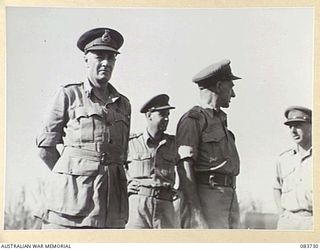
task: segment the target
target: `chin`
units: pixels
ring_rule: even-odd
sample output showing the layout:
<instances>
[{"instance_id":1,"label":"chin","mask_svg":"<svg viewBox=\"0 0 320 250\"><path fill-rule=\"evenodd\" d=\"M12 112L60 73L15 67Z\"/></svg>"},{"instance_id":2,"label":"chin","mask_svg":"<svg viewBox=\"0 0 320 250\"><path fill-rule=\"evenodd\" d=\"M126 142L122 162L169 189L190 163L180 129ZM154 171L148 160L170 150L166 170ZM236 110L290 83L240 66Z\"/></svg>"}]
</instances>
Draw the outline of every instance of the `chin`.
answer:
<instances>
[{"instance_id":1,"label":"chin","mask_svg":"<svg viewBox=\"0 0 320 250\"><path fill-rule=\"evenodd\" d=\"M111 78L103 77L98 79L99 83L104 84L108 83L110 79Z\"/></svg>"},{"instance_id":2,"label":"chin","mask_svg":"<svg viewBox=\"0 0 320 250\"><path fill-rule=\"evenodd\" d=\"M160 130L158 131L165 132L167 128L166 127L162 127L158 129Z\"/></svg>"},{"instance_id":3,"label":"chin","mask_svg":"<svg viewBox=\"0 0 320 250\"><path fill-rule=\"evenodd\" d=\"M229 108L230 105L228 104L224 104L226 105L221 105L222 108Z\"/></svg>"},{"instance_id":4,"label":"chin","mask_svg":"<svg viewBox=\"0 0 320 250\"><path fill-rule=\"evenodd\" d=\"M301 143L302 140L300 139L293 139L293 141L297 144Z\"/></svg>"}]
</instances>

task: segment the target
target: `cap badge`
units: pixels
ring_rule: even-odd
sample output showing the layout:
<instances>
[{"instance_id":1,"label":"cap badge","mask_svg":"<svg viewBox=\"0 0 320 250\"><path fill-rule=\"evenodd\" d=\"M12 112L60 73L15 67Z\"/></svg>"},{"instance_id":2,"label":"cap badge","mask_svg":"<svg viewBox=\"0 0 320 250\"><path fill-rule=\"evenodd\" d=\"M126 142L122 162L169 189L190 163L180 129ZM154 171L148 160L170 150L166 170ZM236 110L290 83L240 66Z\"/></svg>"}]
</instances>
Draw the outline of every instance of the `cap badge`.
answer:
<instances>
[{"instance_id":1,"label":"cap badge","mask_svg":"<svg viewBox=\"0 0 320 250\"><path fill-rule=\"evenodd\" d=\"M102 35L101 40L104 42L110 42L111 38L110 33L109 35L110 30L106 29L104 34Z\"/></svg>"}]
</instances>

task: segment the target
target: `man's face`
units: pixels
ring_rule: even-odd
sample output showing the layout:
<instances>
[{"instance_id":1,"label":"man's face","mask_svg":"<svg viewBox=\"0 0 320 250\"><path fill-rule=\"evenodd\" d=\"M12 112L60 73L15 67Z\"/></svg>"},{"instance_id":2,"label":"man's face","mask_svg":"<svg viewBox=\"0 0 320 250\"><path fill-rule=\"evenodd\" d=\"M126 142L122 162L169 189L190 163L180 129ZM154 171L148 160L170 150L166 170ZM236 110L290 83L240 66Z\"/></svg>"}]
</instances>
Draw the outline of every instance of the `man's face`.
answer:
<instances>
[{"instance_id":1,"label":"man's face","mask_svg":"<svg viewBox=\"0 0 320 250\"><path fill-rule=\"evenodd\" d=\"M293 123L289 123L288 126L290 130L291 135L295 143L296 143L299 145L305 145L310 143L311 141L312 127L310 123L306 122L291 122Z\"/></svg>"},{"instance_id":2,"label":"man's face","mask_svg":"<svg viewBox=\"0 0 320 250\"><path fill-rule=\"evenodd\" d=\"M95 83L102 84L106 83L110 80L115 63L116 59L116 54L113 52L101 50L98 50L94 51L89 51L85 56L85 61L87 66L88 72L88 78Z\"/></svg>"},{"instance_id":3,"label":"man's face","mask_svg":"<svg viewBox=\"0 0 320 250\"><path fill-rule=\"evenodd\" d=\"M235 93L233 89L234 85L232 81L231 80L229 81L221 81L219 86L217 88L217 92L216 92L218 96L217 99L217 106L225 108L228 108L232 97L235 97Z\"/></svg>"},{"instance_id":4,"label":"man's face","mask_svg":"<svg viewBox=\"0 0 320 250\"><path fill-rule=\"evenodd\" d=\"M149 122L150 122L150 126L157 128L158 131L164 132L167 128L169 120L169 116L170 112L169 110L163 110L159 111L155 111L150 113Z\"/></svg>"}]
</instances>

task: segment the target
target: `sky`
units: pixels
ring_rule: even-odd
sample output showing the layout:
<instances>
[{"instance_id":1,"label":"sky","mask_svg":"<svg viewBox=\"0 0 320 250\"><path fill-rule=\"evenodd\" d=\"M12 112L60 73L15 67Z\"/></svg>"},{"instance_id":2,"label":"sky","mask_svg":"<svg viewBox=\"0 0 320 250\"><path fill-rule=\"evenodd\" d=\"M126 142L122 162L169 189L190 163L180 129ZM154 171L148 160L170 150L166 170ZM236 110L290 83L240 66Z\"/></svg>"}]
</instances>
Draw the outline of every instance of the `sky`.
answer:
<instances>
[{"instance_id":1,"label":"sky","mask_svg":"<svg viewBox=\"0 0 320 250\"><path fill-rule=\"evenodd\" d=\"M24 185L31 191L38 181L48 176L49 171L39 158L34 139L41 130L42 121L48 102L60 85L86 80L86 75L83 54L76 46L77 39L87 30L98 27L108 27L118 30L125 38L124 44L117 59L111 82L120 92L129 98L132 106L131 132L142 132L145 128L145 118L138 110L150 98L158 94L165 93L170 96L170 104L177 108L171 111L168 133L175 134L176 125L180 117L193 106L199 102L199 90L191 80L194 75L208 65L226 58L230 59L233 73L243 79L234 82L235 98L231 100L230 108L224 110L228 116L228 127L235 135L241 163L241 172L238 178L237 187L240 203L244 204L251 199L261 202L263 212L275 212L272 193L276 160L279 154L293 146L288 129L283 123L285 119L283 113L288 106L297 105L312 107L313 65L313 8L305 8L178 9L118 8L53 8L7 7L6 12L6 148L5 191L6 203L15 198L19 190Z\"/></svg>"}]
</instances>

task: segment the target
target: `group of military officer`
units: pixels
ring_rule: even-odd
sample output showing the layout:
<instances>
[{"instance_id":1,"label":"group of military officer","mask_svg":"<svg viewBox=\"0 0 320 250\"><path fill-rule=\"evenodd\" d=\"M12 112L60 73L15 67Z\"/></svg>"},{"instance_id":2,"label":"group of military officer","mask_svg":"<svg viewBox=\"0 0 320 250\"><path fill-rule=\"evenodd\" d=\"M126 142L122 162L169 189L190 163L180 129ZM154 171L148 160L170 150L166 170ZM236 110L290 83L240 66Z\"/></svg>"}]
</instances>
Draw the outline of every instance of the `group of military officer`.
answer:
<instances>
[{"instance_id":1,"label":"group of military officer","mask_svg":"<svg viewBox=\"0 0 320 250\"><path fill-rule=\"evenodd\" d=\"M233 80L241 79L232 73L229 60L224 60L207 67L194 76L193 81L199 86L200 96L200 103L185 113L178 122L176 137L165 133L172 107L166 94L157 95L144 104L139 111L145 115L147 128L139 133L130 135L130 124L131 106L129 100L109 83L119 50L123 43L123 37L118 31L108 28L97 28L88 31L79 38L77 46L83 52L87 71L87 79L83 82L75 83L62 86L54 97L51 107L47 114L42 132L37 138L40 157L52 171L46 187L46 203L41 215L43 229L84 228L209 228L227 229L239 227L239 208L236 191L236 177L239 173L240 163L235 143L235 135L227 128L227 116L220 108L228 108L231 98L235 97ZM297 148L282 155L277 166L277 179L275 187L275 197L280 214L281 228L300 229L307 216L310 221L308 226L312 227L312 186L304 183L311 180L312 155L311 146L311 110L301 107L291 107L285 112L286 122L292 132ZM57 144L64 144L61 152L57 148ZM300 181L299 188L295 182ZM292 199L296 200L294 205Z\"/></svg>"}]
</instances>

